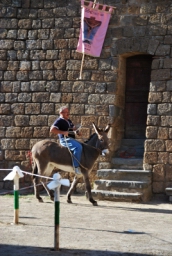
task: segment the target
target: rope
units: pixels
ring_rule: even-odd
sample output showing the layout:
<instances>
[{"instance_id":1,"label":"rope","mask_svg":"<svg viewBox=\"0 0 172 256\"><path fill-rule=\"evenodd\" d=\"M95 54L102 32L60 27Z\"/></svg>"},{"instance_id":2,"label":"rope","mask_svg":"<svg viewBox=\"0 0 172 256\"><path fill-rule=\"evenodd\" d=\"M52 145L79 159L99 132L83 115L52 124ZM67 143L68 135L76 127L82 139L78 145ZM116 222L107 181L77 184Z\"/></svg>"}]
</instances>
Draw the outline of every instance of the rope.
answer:
<instances>
[{"instance_id":1,"label":"rope","mask_svg":"<svg viewBox=\"0 0 172 256\"><path fill-rule=\"evenodd\" d=\"M7 192L4 192L0 193L0 195L4 195L7 194L15 192L13 191L15 190L11 190ZM19 191L30 188L31 188L35 187L32 185L32 186L25 187L18 190ZM43 184L39 184L35 185L35 186L39 186ZM49 182L44 182L47 183Z\"/></svg>"}]
</instances>

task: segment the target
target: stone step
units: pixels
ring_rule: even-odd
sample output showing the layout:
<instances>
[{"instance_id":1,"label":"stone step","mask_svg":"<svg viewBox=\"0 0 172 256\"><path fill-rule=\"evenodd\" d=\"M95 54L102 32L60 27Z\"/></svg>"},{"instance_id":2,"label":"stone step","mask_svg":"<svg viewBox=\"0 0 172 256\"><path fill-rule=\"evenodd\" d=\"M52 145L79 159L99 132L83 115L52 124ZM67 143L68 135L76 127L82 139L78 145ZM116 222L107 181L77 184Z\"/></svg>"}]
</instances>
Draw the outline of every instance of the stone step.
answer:
<instances>
[{"instance_id":1,"label":"stone step","mask_svg":"<svg viewBox=\"0 0 172 256\"><path fill-rule=\"evenodd\" d=\"M167 197L168 195L169 197L169 202L172 202L172 188L168 187L170 188L167 188L165 189Z\"/></svg>"},{"instance_id":2,"label":"stone step","mask_svg":"<svg viewBox=\"0 0 172 256\"><path fill-rule=\"evenodd\" d=\"M119 192L99 190L92 190L92 194L94 199L101 200L119 201L132 202L138 202L143 201L142 198L143 193L136 192L134 193Z\"/></svg>"},{"instance_id":3,"label":"stone step","mask_svg":"<svg viewBox=\"0 0 172 256\"><path fill-rule=\"evenodd\" d=\"M166 188L165 190L167 195L170 196L172 196L172 188Z\"/></svg>"},{"instance_id":4,"label":"stone step","mask_svg":"<svg viewBox=\"0 0 172 256\"><path fill-rule=\"evenodd\" d=\"M96 180L94 183L94 189L97 190L106 190L110 191L127 192L139 192L150 186L150 183L142 181L133 181L119 180L121 181L113 180Z\"/></svg>"},{"instance_id":5,"label":"stone step","mask_svg":"<svg viewBox=\"0 0 172 256\"><path fill-rule=\"evenodd\" d=\"M124 169L141 169L139 170L143 169L143 158L128 158L114 157L116 158L112 158L112 164L113 168Z\"/></svg>"},{"instance_id":6,"label":"stone step","mask_svg":"<svg viewBox=\"0 0 172 256\"><path fill-rule=\"evenodd\" d=\"M97 176L99 179L114 180L119 180L132 181L132 180L136 181L140 181L151 182L152 172L149 170L135 170L117 169L101 169L97 171Z\"/></svg>"}]
</instances>

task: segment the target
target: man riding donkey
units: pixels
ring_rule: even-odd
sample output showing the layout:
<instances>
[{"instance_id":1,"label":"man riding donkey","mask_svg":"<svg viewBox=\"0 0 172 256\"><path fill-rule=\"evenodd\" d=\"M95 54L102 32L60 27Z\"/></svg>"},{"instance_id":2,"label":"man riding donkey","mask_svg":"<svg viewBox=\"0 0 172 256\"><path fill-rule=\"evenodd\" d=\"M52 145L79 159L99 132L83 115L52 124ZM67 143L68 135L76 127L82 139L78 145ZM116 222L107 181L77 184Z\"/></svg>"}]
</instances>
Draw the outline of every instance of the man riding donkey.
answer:
<instances>
[{"instance_id":1,"label":"man riding donkey","mask_svg":"<svg viewBox=\"0 0 172 256\"><path fill-rule=\"evenodd\" d=\"M60 108L59 113L61 115L57 118L51 127L50 130L51 133L56 134L58 135L60 143L62 146L66 147L71 150L73 154L73 159L72 157L74 169L76 175L80 175L82 174L79 165L81 158L82 150L82 146L75 138L74 132L72 134L71 131L75 131L77 132L77 135L81 135L80 133L69 118L69 116L70 112L68 107L66 106L64 106Z\"/></svg>"}]
</instances>

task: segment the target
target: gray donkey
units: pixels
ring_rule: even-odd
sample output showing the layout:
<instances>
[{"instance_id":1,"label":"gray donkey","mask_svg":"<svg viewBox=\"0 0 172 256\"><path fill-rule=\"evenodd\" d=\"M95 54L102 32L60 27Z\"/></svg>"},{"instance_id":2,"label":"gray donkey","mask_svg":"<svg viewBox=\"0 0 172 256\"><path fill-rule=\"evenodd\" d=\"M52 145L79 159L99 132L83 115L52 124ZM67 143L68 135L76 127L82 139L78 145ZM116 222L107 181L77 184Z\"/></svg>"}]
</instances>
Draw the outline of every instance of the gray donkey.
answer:
<instances>
[{"instance_id":1,"label":"gray donkey","mask_svg":"<svg viewBox=\"0 0 172 256\"><path fill-rule=\"evenodd\" d=\"M72 154L67 147L64 147L57 143L49 140L43 140L38 142L34 145L32 149L33 167L33 174L37 174L48 177L52 175L54 167L64 171L70 172L74 172L72 160ZM109 123L104 130L98 128L93 122L93 126L95 131L85 143L82 143L82 153L80 165L86 189L88 199L94 206L98 203L92 198L91 189L89 178L89 173L92 169L96 160L99 156L101 154L105 155L108 154L108 139L107 134L110 128ZM33 175L33 180L35 195L37 199L41 202L43 201L39 194L39 186L37 186L41 178ZM74 179L69 190L67 194L67 202L72 203L71 199L71 195L78 181L79 177L75 175ZM52 191L49 191L45 184L42 181L42 183L53 201L53 196Z\"/></svg>"}]
</instances>

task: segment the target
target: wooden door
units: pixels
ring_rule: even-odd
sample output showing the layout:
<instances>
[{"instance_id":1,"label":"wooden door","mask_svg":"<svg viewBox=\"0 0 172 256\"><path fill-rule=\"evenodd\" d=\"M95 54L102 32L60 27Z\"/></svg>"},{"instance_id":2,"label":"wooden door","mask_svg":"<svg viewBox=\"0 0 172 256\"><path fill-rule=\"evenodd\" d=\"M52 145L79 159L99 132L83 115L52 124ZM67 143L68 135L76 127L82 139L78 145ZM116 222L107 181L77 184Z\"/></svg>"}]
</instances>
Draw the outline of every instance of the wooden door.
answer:
<instances>
[{"instance_id":1,"label":"wooden door","mask_svg":"<svg viewBox=\"0 0 172 256\"><path fill-rule=\"evenodd\" d=\"M126 65L126 82L125 115L125 138L127 139L131 138L136 139L145 139L145 134L147 114L148 95L149 91L150 81L151 69L152 57L148 55L136 55L138 56L128 57Z\"/></svg>"}]
</instances>

